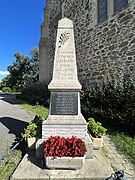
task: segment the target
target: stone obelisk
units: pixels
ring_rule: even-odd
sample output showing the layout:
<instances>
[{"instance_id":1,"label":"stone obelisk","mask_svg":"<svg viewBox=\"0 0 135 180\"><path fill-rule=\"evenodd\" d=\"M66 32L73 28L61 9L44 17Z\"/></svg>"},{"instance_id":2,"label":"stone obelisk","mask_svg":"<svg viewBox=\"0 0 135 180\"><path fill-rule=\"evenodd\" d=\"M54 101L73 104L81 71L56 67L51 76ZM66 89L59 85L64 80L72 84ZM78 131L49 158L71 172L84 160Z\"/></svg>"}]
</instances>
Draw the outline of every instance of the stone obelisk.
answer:
<instances>
[{"instance_id":1,"label":"stone obelisk","mask_svg":"<svg viewBox=\"0 0 135 180\"><path fill-rule=\"evenodd\" d=\"M68 137L75 136L80 138L85 141L88 149L87 157L92 159L92 150L93 148L91 140L87 133L87 123L81 113L80 106L80 91L82 87L78 80L77 73L76 59L75 46L74 38L73 23L70 19L64 18L59 21L58 26L56 45L54 62L53 75L52 80L48 86L48 88L51 92L49 115L47 119L43 122L42 127L42 139L46 139L52 135L53 136L60 135L58 136Z\"/></svg>"}]
</instances>

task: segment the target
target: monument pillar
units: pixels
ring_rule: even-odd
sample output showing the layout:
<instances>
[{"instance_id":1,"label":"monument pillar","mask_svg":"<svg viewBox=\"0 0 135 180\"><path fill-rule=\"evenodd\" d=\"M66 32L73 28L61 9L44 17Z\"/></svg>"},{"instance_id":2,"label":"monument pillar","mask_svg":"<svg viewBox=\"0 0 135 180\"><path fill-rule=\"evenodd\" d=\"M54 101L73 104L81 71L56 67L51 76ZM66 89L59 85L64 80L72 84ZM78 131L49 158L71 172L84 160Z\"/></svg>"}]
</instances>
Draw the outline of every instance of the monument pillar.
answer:
<instances>
[{"instance_id":1,"label":"monument pillar","mask_svg":"<svg viewBox=\"0 0 135 180\"><path fill-rule=\"evenodd\" d=\"M52 80L48 86L48 88L51 92L50 106L48 118L43 122L42 127L42 139L48 139L51 135L54 136L72 137L73 136L80 138L86 142L88 152L86 156L89 158L93 158L93 147L92 142L87 132L87 123L81 113L80 102L80 91L82 87L78 80L77 73L76 59L75 46L74 38L73 23L70 19L64 18L59 21L58 26L56 45L54 62L53 75Z\"/></svg>"}]
</instances>

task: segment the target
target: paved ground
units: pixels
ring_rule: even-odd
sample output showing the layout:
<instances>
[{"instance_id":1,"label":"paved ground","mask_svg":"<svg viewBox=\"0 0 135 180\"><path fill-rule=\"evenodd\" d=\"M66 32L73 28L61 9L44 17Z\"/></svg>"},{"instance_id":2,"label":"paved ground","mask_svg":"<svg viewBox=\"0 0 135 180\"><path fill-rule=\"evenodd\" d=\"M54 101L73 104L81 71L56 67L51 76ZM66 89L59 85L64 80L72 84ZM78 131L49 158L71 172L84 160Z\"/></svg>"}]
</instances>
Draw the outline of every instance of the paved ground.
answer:
<instances>
[{"instance_id":1,"label":"paved ground","mask_svg":"<svg viewBox=\"0 0 135 180\"><path fill-rule=\"evenodd\" d=\"M125 172L125 174L128 179L129 180L135 180L135 166L133 166L123 154L119 153L118 152L116 149L116 148L113 142L111 142L110 138L107 136L105 136L104 139L104 145L107 150L107 156L111 166L115 171L120 170L124 170Z\"/></svg>"},{"instance_id":2,"label":"paved ground","mask_svg":"<svg viewBox=\"0 0 135 180\"><path fill-rule=\"evenodd\" d=\"M80 170L75 171L71 170L62 171L58 170L48 170L44 168L42 161L36 160L35 157L34 152L28 152L23 159L13 175L13 180L36 179L72 179L70 178L77 179L102 179L109 176L115 170L121 170L123 169L128 180L135 180L135 167L129 163L125 156L117 152L115 147L107 135L104 139L104 145L107 150L107 157L100 151L94 151L94 160L86 160L85 166ZM15 104L15 96L11 95L0 95L0 156L7 152L14 142L15 142L16 136L20 136L20 134L29 121L31 121L34 117L25 110L20 107L20 106Z\"/></svg>"},{"instance_id":3,"label":"paved ground","mask_svg":"<svg viewBox=\"0 0 135 180\"><path fill-rule=\"evenodd\" d=\"M108 136L104 136L104 146L106 150L107 148L107 153L106 157L105 155L101 150L95 151L94 149L94 158L91 160L86 160L84 167L80 170L54 170L44 169L43 161L35 159L35 155L34 152L29 151L25 156L14 173L11 180L39 180L44 179L42 180L48 179L52 180L67 179L75 179L73 180L80 179L103 180L106 178L110 177L111 174L119 170L124 170L127 180L135 180L135 167L133 167L132 163L131 165L125 156L117 152L115 147Z\"/></svg>"},{"instance_id":4,"label":"paved ground","mask_svg":"<svg viewBox=\"0 0 135 180\"><path fill-rule=\"evenodd\" d=\"M2 94L0 94L0 158L7 153L14 144L16 140L17 137L19 137L24 128L25 126L26 128L27 123L33 119L33 118L32 114L28 113L25 109L21 108L20 106L15 104L16 100L14 95Z\"/></svg>"},{"instance_id":5,"label":"paved ground","mask_svg":"<svg viewBox=\"0 0 135 180\"><path fill-rule=\"evenodd\" d=\"M34 152L30 151L25 155L25 156L14 173L11 179L12 180L71 180L69 179L80 180L88 179L95 180L103 180L103 179L108 177L112 174L113 170L111 167L109 162L107 158L99 151L95 151L94 153L94 157L93 159L85 160L85 165L79 170L54 170L45 169L43 164L41 160L39 160L35 159L35 157Z\"/></svg>"}]
</instances>

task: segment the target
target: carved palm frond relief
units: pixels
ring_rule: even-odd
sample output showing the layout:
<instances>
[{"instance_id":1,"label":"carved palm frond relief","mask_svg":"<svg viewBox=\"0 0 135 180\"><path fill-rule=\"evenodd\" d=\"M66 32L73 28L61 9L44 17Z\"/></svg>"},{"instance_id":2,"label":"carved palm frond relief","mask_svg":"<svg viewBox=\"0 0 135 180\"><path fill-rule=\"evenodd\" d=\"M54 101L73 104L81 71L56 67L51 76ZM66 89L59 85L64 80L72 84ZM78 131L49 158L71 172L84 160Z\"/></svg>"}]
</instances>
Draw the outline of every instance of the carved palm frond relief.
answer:
<instances>
[{"instance_id":1,"label":"carved palm frond relief","mask_svg":"<svg viewBox=\"0 0 135 180\"><path fill-rule=\"evenodd\" d=\"M60 37L59 38L59 48L61 48L62 44L63 46L65 42L67 42L70 36L70 33L65 31L66 32L61 33Z\"/></svg>"}]
</instances>

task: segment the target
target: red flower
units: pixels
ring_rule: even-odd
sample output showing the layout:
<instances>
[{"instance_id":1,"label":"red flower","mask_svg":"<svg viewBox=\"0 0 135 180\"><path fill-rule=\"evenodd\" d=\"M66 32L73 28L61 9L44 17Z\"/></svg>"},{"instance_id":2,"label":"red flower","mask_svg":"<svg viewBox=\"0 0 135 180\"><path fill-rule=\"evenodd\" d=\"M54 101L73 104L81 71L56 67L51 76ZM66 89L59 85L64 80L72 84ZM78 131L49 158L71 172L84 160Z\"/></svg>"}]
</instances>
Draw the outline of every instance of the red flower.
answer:
<instances>
[{"instance_id":1,"label":"red flower","mask_svg":"<svg viewBox=\"0 0 135 180\"><path fill-rule=\"evenodd\" d=\"M54 156L52 157L57 158L57 156L61 157L64 156L68 156L75 157L84 156L86 153L87 152L85 142L83 141L79 138L72 136L71 138L67 138L58 136L50 136L50 138L49 138L45 141L44 148L44 156Z\"/></svg>"}]
</instances>

